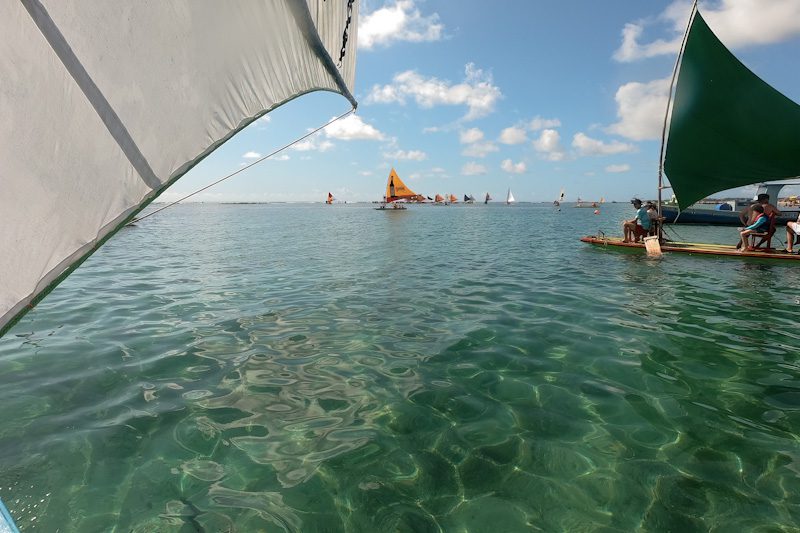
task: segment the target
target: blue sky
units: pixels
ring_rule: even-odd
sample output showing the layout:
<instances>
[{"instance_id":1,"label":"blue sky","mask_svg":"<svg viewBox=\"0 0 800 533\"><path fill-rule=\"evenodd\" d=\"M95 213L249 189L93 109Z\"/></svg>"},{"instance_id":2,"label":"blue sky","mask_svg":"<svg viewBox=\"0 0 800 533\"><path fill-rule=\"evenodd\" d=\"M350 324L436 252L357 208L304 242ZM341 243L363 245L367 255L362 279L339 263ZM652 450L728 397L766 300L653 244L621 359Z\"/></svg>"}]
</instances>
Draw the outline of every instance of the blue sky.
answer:
<instances>
[{"instance_id":1,"label":"blue sky","mask_svg":"<svg viewBox=\"0 0 800 533\"><path fill-rule=\"evenodd\" d=\"M626 200L634 196L655 198L660 134L668 83L692 3L676 1L505 0L499 3L470 0L362 0L358 32L358 58L355 95L360 104L357 113L290 149L193 198L197 201L323 201L329 190L338 200L352 202L380 199L391 166L417 192L431 196L438 193L483 195L487 191L499 199L509 186L519 201L553 201L563 187L568 200L587 199ZM800 102L800 0L717 0L700 2L700 10L715 33L753 71L794 101ZM327 93L316 93L297 99L247 128L190 172L160 198L170 201L196 189L291 141L350 108L344 97Z\"/></svg>"}]
</instances>

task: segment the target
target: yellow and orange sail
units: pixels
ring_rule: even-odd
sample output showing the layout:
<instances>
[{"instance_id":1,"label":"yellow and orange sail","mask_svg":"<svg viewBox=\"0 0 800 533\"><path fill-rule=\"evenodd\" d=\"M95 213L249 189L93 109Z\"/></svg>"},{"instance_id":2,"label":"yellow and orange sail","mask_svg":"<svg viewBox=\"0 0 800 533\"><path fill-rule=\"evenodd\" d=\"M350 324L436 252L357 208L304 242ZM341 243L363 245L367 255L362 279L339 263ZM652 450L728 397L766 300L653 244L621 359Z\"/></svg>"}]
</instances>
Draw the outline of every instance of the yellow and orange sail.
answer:
<instances>
[{"instance_id":1,"label":"yellow and orange sail","mask_svg":"<svg viewBox=\"0 0 800 533\"><path fill-rule=\"evenodd\" d=\"M326 200L326 204L332 204L334 200L333 194L329 192Z\"/></svg>"},{"instance_id":2,"label":"yellow and orange sail","mask_svg":"<svg viewBox=\"0 0 800 533\"><path fill-rule=\"evenodd\" d=\"M393 167L392 168L387 182L386 195L385 193L386 202L391 202L399 200L418 201L424 200L424 196L417 194L408 187L405 184L399 177Z\"/></svg>"},{"instance_id":3,"label":"yellow and orange sail","mask_svg":"<svg viewBox=\"0 0 800 533\"><path fill-rule=\"evenodd\" d=\"M441 195L436 193L434 201L437 203L439 203L444 202L445 198Z\"/></svg>"},{"instance_id":4,"label":"yellow and orange sail","mask_svg":"<svg viewBox=\"0 0 800 533\"><path fill-rule=\"evenodd\" d=\"M458 202L458 198L455 195L451 194L450 193L449 198L450 203L456 203Z\"/></svg>"}]
</instances>

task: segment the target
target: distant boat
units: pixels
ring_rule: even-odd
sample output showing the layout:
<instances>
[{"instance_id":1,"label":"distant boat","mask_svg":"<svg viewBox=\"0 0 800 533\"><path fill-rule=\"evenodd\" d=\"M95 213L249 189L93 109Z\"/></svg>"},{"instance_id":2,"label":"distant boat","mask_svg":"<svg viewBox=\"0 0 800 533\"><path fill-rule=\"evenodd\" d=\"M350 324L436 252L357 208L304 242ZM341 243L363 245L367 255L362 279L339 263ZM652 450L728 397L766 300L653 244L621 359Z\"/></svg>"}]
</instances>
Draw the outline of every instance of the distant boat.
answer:
<instances>
[{"instance_id":1,"label":"distant boat","mask_svg":"<svg viewBox=\"0 0 800 533\"><path fill-rule=\"evenodd\" d=\"M485 196L484 204L488 204L488 202L492 200L492 198L488 192L487 192Z\"/></svg>"},{"instance_id":2,"label":"distant boat","mask_svg":"<svg viewBox=\"0 0 800 533\"><path fill-rule=\"evenodd\" d=\"M662 203L662 215L666 224L705 224L741 226L742 222L739 217L740 211L750 206L756 199L758 195L764 193L770 195L770 203L777 205L780 191L784 187L788 185L800 185L798 182L784 183L760 183L753 198L728 198L715 200L711 199L702 200L682 210L678 209L677 202L670 202ZM800 209L788 203L781 207L781 215L776 218L775 222L779 225L784 225L788 222L797 220L800 215Z\"/></svg>"},{"instance_id":3,"label":"distant boat","mask_svg":"<svg viewBox=\"0 0 800 533\"><path fill-rule=\"evenodd\" d=\"M604 204L604 199L602 196L599 201L583 201L579 197L574 207L579 208L596 208L600 206L600 204Z\"/></svg>"},{"instance_id":4,"label":"distant boat","mask_svg":"<svg viewBox=\"0 0 800 533\"><path fill-rule=\"evenodd\" d=\"M470 203L470 204L475 202L475 198L471 195L464 195L464 203Z\"/></svg>"},{"instance_id":5,"label":"distant boat","mask_svg":"<svg viewBox=\"0 0 800 533\"><path fill-rule=\"evenodd\" d=\"M458 198L455 195L451 194L449 196L449 202L452 203L456 203L458 202Z\"/></svg>"},{"instance_id":6,"label":"distant boat","mask_svg":"<svg viewBox=\"0 0 800 533\"><path fill-rule=\"evenodd\" d=\"M445 203L445 199L442 195L438 194L436 194L434 199L434 203L437 204L441 204Z\"/></svg>"},{"instance_id":7,"label":"distant boat","mask_svg":"<svg viewBox=\"0 0 800 533\"><path fill-rule=\"evenodd\" d=\"M333 203L334 199L333 195L329 192L325 203L329 205Z\"/></svg>"},{"instance_id":8,"label":"distant boat","mask_svg":"<svg viewBox=\"0 0 800 533\"><path fill-rule=\"evenodd\" d=\"M510 189L510 187L508 190L506 202L508 206L509 205L515 202L515 199Z\"/></svg>"},{"instance_id":9,"label":"distant boat","mask_svg":"<svg viewBox=\"0 0 800 533\"><path fill-rule=\"evenodd\" d=\"M386 190L381 207L377 208L381 210L386 209L386 204L393 204L392 209L402 210L407 208L403 205L394 202L424 201L424 196L416 193L406 186L404 182L398 176L394 168L392 168L389 175L387 182Z\"/></svg>"},{"instance_id":10,"label":"distant boat","mask_svg":"<svg viewBox=\"0 0 800 533\"><path fill-rule=\"evenodd\" d=\"M553 202L553 205L558 207L563 201L565 197L565 192L563 188L560 193L560 195L558 199Z\"/></svg>"}]
</instances>

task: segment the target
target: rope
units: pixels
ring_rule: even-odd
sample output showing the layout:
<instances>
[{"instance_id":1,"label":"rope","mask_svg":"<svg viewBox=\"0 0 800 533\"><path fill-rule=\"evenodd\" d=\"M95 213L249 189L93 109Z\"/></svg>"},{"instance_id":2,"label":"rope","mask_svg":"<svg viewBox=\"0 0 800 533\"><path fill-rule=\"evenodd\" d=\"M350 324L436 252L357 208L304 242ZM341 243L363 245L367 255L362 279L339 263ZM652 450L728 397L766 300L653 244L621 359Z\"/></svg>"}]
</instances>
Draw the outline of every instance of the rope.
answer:
<instances>
[{"instance_id":1,"label":"rope","mask_svg":"<svg viewBox=\"0 0 800 533\"><path fill-rule=\"evenodd\" d=\"M300 137L278 149L235 171L199 189L144 216L135 219L130 223L136 223L187 199L248 169L281 152L286 149L311 136L330 125L355 111L355 106L353 108L329 121L323 125Z\"/></svg>"}]
</instances>

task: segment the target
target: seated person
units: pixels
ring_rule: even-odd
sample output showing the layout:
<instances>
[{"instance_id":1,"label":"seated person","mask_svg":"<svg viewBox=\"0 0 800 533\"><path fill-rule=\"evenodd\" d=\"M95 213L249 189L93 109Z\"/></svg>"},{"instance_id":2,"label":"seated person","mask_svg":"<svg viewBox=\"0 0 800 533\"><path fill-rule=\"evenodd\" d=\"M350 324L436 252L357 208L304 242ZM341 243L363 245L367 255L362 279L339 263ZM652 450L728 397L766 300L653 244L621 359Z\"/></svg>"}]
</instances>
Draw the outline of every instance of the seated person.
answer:
<instances>
[{"instance_id":1,"label":"seated person","mask_svg":"<svg viewBox=\"0 0 800 533\"><path fill-rule=\"evenodd\" d=\"M646 209L642 205L642 201L635 197L631 202L636 210L636 215L634 219L623 221L623 242L639 242L640 238L648 235L651 225L650 218Z\"/></svg>"},{"instance_id":2,"label":"seated person","mask_svg":"<svg viewBox=\"0 0 800 533\"><path fill-rule=\"evenodd\" d=\"M756 216L755 221L751 224L740 231L741 241L739 251L748 250L746 249L753 250L749 243L750 235L768 232L771 224L770 219L765 213L764 206L757 204L751 207Z\"/></svg>"},{"instance_id":3,"label":"seated person","mask_svg":"<svg viewBox=\"0 0 800 533\"><path fill-rule=\"evenodd\" d=\"M658 231L657 226L660 221L658 215L658 211L655 204L651 201L648 201L645 205L651 224L649 232L650 235L657 235Z\"/></svg>"},{"instance_id":4,"label":"seated person","mask_svg":"<svg viewBox=\"0 0 800 533\"><path fill-rule=\"evenodd\" d=\"M793 253L793 247L796 237L796 236L800 236L800 215L798 215L797 221L791 221L787 223L786 232L786 245L787 243L786 251L789 253Z\"/></svg>"}]
</instances>

